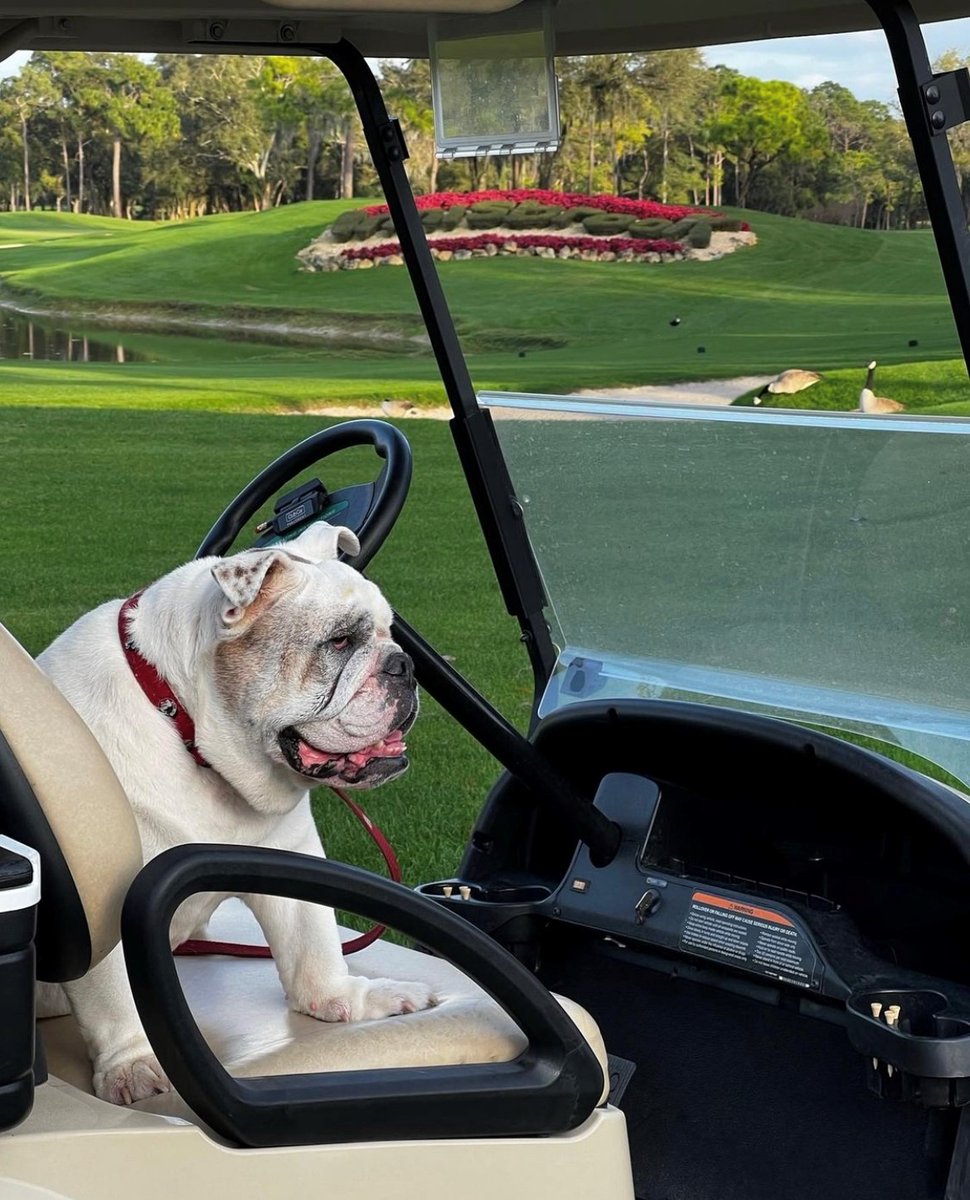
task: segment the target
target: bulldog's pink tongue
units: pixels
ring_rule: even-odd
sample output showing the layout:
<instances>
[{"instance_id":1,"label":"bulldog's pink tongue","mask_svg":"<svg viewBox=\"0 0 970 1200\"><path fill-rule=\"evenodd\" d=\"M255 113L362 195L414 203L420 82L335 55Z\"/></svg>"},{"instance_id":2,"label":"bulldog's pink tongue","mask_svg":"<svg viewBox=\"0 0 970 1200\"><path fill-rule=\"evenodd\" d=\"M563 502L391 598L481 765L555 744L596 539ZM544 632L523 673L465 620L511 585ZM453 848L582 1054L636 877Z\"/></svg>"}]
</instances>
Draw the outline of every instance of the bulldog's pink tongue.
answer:
<instances>
[{"instance_id":1,"label":"bulldog's pink tongue","mask_svg":"<svg viewBox=\"0 0 970 1200\"><path fill-rule=\"evenodd\" d=\"M379 743L349 754L345 756L320 750L301 739L298 748L301 765L304 769L314 765L327 763L344 756L350 764L361 767L374 758L397 757L403 754L406 748L401 730L395 730Z\"/></svg>"},{"instance_id":2,"label":"bulldog's pink tongue","mask_svg":"<svg viewBox=\"0 0 970 1200\"><path fill-rule=\"evenodd\" d=\"M299 743L298 751L301 764L304 768L319 764L324 764L329 762L336 756L330 753L319 750L301 739Z\"/></svg>"},{"instance_id":3,"label":"bulldog's pink tongue","mask_svg":"<svg viewBox=\"0 0 970 1200\"><path fill-rule=\"evenodd\" d=\"M370 759L388 757L397 757L403 754L406 748L401 731L395 730L379 743L348 755L348 761L354 765L363 767Z\"/></svg>"}]
</instances>

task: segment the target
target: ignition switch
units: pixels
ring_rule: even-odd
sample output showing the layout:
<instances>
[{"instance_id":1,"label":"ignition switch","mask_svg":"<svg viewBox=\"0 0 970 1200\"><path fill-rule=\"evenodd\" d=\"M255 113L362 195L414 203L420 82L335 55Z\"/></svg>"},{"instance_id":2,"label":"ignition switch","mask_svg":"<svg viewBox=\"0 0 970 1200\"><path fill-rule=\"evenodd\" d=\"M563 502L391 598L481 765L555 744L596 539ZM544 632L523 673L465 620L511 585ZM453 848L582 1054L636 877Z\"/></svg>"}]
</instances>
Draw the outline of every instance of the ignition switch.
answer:
<instances>
[{"instance_id":1,"label":"ignition switch","mask_svg":"<svg viewBox=\"0 0 970 1200\"><path fill-rule=\"evenodd\" d=\"M661 903L661 895L660 891L654 888L649 888L644 893L635 906L636 919L638 924L643 924L644 920L655 912Z\"/></svg>"}]
</instances>

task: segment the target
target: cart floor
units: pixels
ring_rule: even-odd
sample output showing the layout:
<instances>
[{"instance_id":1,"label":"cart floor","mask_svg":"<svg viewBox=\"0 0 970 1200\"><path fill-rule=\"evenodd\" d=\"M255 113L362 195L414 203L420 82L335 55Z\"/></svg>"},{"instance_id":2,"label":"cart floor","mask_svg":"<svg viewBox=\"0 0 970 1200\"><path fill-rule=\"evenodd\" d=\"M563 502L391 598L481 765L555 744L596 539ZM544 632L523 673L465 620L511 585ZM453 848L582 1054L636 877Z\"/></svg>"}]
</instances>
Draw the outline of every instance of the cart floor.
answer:
<instances>
[{"instance_id":1,"label":"cart floor","mask_svg":"<svg viewBox=\"0 0 970 1200\"><path fill-rule=\"evenodd\" d=\"M878 1099L865 1088L865 1065L841 1026L685 979L671 977L588 947L562 949L540 972L547 986L565 990L595 1016L610 1051L638 1064L620 1105L627 1116L637 1197L650 1200L942 1200L957 1121L953 1111L935 1113Z\"/></svg>"}]
</instances>

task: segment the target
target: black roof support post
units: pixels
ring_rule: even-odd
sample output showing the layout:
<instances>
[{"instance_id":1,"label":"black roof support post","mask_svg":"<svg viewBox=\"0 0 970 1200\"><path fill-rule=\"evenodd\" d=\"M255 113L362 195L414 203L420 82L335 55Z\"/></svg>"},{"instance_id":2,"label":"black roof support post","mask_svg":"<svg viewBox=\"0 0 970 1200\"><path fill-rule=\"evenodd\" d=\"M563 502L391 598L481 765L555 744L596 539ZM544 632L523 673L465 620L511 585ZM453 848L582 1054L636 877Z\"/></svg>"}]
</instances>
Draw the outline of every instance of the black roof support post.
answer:
<instances>
[{"instance_id":1,"label":"black roof support post","mask_svg":"<svg viewBox=\"0 0 970 1200\"><path fill-rule=\"evenodd\" d=\"M908 0L867 0L885 31L899 85L898 94L915 155L965 363L970 371L970 236L946 132L948 128L968 118L961 105L968 92L956 79L962 72L934 76L919 23Z\"/></svg>"},{"instance_id":2,"label":"black roof support post","mask_svg":"<svg viewBox=\"0 0 970 1200\"><path fill-rule=\"evenodd\" d=\"M343 72L351 88L428 333L454 417L450 423L455 443L508 612L517 618L533 669L535 688L533 718L557 657L543 613L546 597L508 471L489 413L480 409L404 167L407 151L399 124L389 117L377 83L363 56L348 41L316 47ZM620 830L558 771L401 617L395 614L394 637L414 661L417 681L550 810L569 818L576 833L590 848L594 866L611 862L620 842Z\"/></svg>"},{"instance_id":3,"label":"black roof support post","mask_svg":"<svg viewBox=\"0 0 970 1200\"><path fill-rule=\"evenodd\" d=\"M399 123L389 117L379 87L364 57L346 40L317 48L321 54L331 59L348 81L359 112L367 142L377 171L454 416L450 426L507 610L518 620L534 672L536 705L557 657L544 615L546 597L508 471L489 413L479 407L454 323L448 308L404 166L407 151Z\"/></svg>"}]
</instances>

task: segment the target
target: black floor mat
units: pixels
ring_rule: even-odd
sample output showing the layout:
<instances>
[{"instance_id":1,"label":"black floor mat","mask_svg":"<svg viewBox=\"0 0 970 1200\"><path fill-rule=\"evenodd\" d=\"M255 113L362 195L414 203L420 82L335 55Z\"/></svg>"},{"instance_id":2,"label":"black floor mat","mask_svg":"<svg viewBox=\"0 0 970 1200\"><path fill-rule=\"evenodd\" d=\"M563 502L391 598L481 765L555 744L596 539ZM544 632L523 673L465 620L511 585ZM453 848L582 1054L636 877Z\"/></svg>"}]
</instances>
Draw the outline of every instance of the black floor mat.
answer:
<instances>
[{"instance_id":1,"label":"black floor mat","mask_svg":"<svg viewBox=\"0 0 970 1200\"><path fill-rule=\"evenodd\" d=\"M621 1106L623 1097L636 1069L635 1063L612 1054L608 1054L609 1084L608 1102L612 1105L617 1107Z\"/></svg>"},{"instance_id":2,"label":"black floor mat","mask_svg":"<svg viewBox=\"0 0 970 1200\"><path fill-rule=\"evenodd\" d=\"M861 1057L850 1048L844 1028L692 982L669 977L586 950L543 970L544 983L585 1005L600 1025L608 1050L638 1064L620 1104L627 1118L637 1195L648 1200L943 1200L955 1114L930 1114L915 1107L881 1101L866 1090Z\"/></svg>"}]
</instances>

